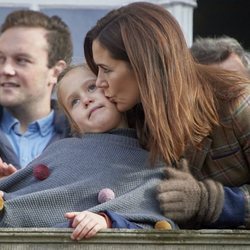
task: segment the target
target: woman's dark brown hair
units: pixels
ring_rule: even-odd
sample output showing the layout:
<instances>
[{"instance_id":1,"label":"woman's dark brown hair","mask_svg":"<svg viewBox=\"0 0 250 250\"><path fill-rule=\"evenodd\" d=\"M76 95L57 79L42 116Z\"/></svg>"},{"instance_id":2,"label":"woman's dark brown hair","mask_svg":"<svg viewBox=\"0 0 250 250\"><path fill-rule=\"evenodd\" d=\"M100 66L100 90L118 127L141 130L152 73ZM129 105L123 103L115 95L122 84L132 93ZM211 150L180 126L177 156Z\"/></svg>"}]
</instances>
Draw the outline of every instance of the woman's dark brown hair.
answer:
<instances>
[{"instance_id":1,"label":"woman's dark brown hair","mask_svg":"<svg viewBox=\"0 0 250 250\"><path fill-rule=\"evenodd\" d=\"M245 80L227 72L200 65L195 62L188 48L183 34L179 25L173 16L165 9L158 5L142 2L138 2L113 10L101 19L97 23L87 34L84 45L85 58L92 71L97 75L98 71L93 58L92 49L93 40L97 40L104 48L108 50L112 58L125 61L130 65L135 74L140 93L141 104L136 106L137 114L135 118L140 141L150 150L152 162L159 157L164 159L166 163L177 161L183 154L189 145L198 146L203 139L210 133L213 127L219 125L219 113L218 109L220 100L231 100L237 98L243 91L244 87L240 83Z\"/></svg>"}]
</instances>

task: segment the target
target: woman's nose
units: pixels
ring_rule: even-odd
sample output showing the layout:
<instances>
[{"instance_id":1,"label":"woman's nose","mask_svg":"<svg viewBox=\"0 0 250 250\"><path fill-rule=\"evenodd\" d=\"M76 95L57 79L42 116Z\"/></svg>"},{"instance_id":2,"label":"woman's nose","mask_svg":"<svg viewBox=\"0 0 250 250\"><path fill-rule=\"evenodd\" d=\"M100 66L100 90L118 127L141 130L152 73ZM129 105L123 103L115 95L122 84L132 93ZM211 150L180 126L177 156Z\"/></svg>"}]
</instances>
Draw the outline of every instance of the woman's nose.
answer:
<instances>
[{"instance_id":1,"label":"woman's nose","mask_svg":"<svg viewBox=\"0 0 250 250\"><path fill-rule=\"evenodd\" d=\"M109 85L108 84L107 80L104 78L103 73L103 72L99 70L96 82L96 86L99 88L108 88Z\"/></svg>"}]
</instances>

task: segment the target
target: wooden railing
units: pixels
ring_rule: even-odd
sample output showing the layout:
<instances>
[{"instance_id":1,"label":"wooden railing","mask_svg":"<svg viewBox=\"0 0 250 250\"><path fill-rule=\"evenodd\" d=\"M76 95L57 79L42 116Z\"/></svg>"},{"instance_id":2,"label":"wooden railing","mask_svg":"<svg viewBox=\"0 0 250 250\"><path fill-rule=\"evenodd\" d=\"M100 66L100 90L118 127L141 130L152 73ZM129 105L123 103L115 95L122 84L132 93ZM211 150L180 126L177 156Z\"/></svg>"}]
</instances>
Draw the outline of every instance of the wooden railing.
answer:
<instances>
[{"instance_id":1,"label":"wooden railing","mask_svg":"<svg viewBox=\"0 0 250 250\"><path fill-rule=\"evenodd\" d=\"M170 231L148 230L117 230L115 229L105 230L101 232L96 236L88 240L74 241L70 239L71 229L21 228L0 229L0 249L3 250L46 250L66 250L76 250L80 249L93 250L105 249L116 250L121 250L125 249L134 250L159 250L157 249L166 250L185 250L190 249L194 250L201 249L206 250L215 249L219 250L220 249L233 250L250 249L250 231L244 230L178 230Z\"/></svg>"}]
</instances>

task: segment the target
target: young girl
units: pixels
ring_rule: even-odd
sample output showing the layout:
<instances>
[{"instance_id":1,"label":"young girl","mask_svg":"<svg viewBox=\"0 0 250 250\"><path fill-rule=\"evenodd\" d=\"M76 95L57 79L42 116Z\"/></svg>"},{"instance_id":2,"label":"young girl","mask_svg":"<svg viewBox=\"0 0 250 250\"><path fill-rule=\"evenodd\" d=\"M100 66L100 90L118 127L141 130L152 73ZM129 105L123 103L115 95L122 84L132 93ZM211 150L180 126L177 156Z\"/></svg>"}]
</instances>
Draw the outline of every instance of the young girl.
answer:
<instances>
[{"instance_id":1,"label":"young girl","mask_svg":"<svg viewBox=\"0 0 250 250\"><path fill-rule=\"evenodd\" d=\"M0 181L0 188L4 202L3 208L4 212L0 214L0 227L67 227L69 219L73 228L72 239L80 239L94 236L99 230L110 227L115 228L136 228L153 227L158 220L167 220L171 228L175 228L174 223L166 219L161 213L155 197L155 188L164 177L164 167L160 164L153 168L148 160L148 152L141 147L137 139L135 130L128 129L123 114L117 111L115 105L106 98L102 90L96 87L95 83L96 77L86 66L82 65L67 70L59 82L57 90L59 102L70 119L73 132L79 136L63 139L50 145L40 156L23 169Z\"/></svg>"},{"instance_id":2,"label":"young girl","mask_svg":"<svg viewBox=\"0 0 250 250\"><path fill-rule=\"evenodd\" d=\"M88 68L86 64L69 67L59 76L59 80L57 88L57 95L59 104L70 121L72 133L79 135L86 133L92 132L96 133L105 132L115 128L126 128L127 126L123 115L117 110L116 106L105 97L102 90L96 87L96 77ZM72 227L75 228L71 237L78 240L82 239L83 237L88 238L95 235L99 230L111 227L111 219L104 213L98 214L86 211L81 212L74 212L66 213L65 217L72 220Z\"/></svg>"}]
</instances>

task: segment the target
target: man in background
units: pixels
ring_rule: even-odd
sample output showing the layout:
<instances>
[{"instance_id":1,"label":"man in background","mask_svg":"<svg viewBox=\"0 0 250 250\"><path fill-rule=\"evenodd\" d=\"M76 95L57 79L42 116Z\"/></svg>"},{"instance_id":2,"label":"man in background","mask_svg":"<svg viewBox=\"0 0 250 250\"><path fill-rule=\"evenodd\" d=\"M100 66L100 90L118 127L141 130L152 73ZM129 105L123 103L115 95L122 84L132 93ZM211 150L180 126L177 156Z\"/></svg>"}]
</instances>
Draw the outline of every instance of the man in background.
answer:
<instances>
[{"instance_id":1,"label":"man in background","mask_svg":"<svg viewBox=\"0 0 250 250\"><path fill-rule=\"evenodd\" d=\"M68 26L57 16L50 17L40 12L29 10L19 10L11 13L7 16L0 30L0 162L6 162L5 167L0 167L0 177L7 176L24 167L35 158L51 143L56 140L68 136L68 126L65 117L57 110L55 100L52 100L51 96L59 74L66 66L70 64L72 56L72 40ZM11 164L14 166L7 166Z\"/></svg>"},{"instance_id":2,"label":"man in background","mask_svg":"<svg viewBox=\"0 0 250 250\"><path fill-rule=\"evenodd\" d=\"M194 42L191 48L191 52L196 60L201 64L212 65L218 66L224 69L236 71L250 78L250 62L248 52L246 52L239 42L235 39L227 36L215 38L197 38Z\"/></svg>"}]
</instances>

